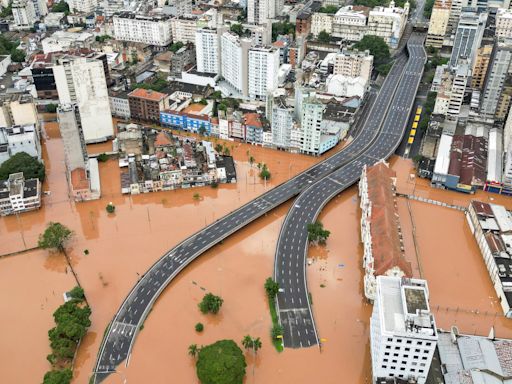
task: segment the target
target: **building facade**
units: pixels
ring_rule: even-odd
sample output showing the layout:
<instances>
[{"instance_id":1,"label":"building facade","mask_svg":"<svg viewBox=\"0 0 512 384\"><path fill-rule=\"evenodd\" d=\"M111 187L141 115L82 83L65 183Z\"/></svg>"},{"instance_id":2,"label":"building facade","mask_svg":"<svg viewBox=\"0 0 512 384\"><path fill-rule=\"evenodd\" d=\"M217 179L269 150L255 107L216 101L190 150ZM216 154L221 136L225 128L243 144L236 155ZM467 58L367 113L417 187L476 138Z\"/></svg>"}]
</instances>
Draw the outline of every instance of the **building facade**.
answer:
<instances>
[{"instance_id":1,"label":"building facade","mask_svg":"<svg viewBox=\"0 0 512 384\"><path fill-rule=\"evenodd\" d=\"M434 317L430 310L428 285L425 280L385 276L377 276L377 291L370 323L370 336L373 382L380 382L379 380L391 379L414 380L419 384L425 384L436 346L438 338Z\"/></svg>"},{"instance_id":2,"label":"building facade","mask_svg":"<svg viewBox=\"0 0 512 384\"><path fill-rule=\"evenodd\" d=\"M165 16L146 16L130 13L123 13L113 18L114 36L117 40L137 42L157 46L168 46L172 41L172 34L171 19Z\"/></svg>"},{"instance_id":3,"label":"building facade","mask_svg":"<svg viewBox=\"0 0 512 384\"><path fill-rule=\"evenodd\" d=\"M62 104L77 104L80 111L81 123L85 139L88 143L105 141L113 136L114 133L105 73L105 68L103 62L99 60L81 57L65 56L59 58L53 69L54 76L59 96L59 102Z\"/></svg>"},{"instance_id":4,"label":"building facade","mask_svg":"<svg viewBox=\"0 0 512 384\"><path fill-rule=\"evenodd\" d=\"M248 57L248 92L250 98L265 100L270 93L277 89L278 85L279 55L279 49L268 47L256 47L249 50Z\"/></svg>"},{"instance_id":5,"label":"building facade","mask_svg":"<svg viewBox=\"0 0 512 384\"><path fill-rule=\"evenodd\" d=\"M168 95L155 91L138 88L128 94L128 99L131 117L133 119L152 122L156 123L160 122L160 113L169 107L168 102Z\"/></svg>"},{"instance_id":6,"label":"building facade","mask_svg":"<svg viewBox=\"0 0 512 384\"><path fill-rule=\"evenodd\" d=\"M23 173L18 173L10 174L8 180L0 181L0 216L5 216L33 210L40 208L41 204L41 182L37 179L31 179L25 180Z\"/></svg>"},{"instance_id":7,"label":"building facade","mask_svg":"<svg viewBox=\"0 0 512 384\"><path fill-rule=\"evenodd\" d=\"M198 72L213 73L218 73L220 69L219 57L220 49L219 38L215 29L199 29L196 31L195 38L196 54L197 68Z\"/></svg>"}]
</instances>

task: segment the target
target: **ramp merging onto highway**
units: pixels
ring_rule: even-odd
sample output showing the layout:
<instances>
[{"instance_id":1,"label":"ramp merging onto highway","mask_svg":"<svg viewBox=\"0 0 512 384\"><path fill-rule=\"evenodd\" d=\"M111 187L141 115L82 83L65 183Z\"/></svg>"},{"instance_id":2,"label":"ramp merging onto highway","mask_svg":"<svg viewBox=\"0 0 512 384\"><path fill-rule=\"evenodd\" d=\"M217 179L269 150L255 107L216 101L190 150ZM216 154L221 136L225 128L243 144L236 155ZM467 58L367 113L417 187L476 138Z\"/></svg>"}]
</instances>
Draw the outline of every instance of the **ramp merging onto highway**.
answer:
<instances>
[{"instance_id":1,"label":"ramp merging onto highway","mask_svg":"<svg viewBox=\"0 0 512 384\"><path fill-rule=\"evenodd\" d=\"M287 214L279 236L276 252L274 276L280 287L277 300L280 322L284 330L283 340L284 346L294 348L307 347L318 344L319 340L309 300L306 275L306 262L308 246L307 224L315 222L322 208L335 196L357 182L364 166L370 166L382 159L386 159L392 155L402 139L426 61L426 56L423 46L423 34L412 33L407 45L409 59L406 63L394 94L386 104L385 118L372 139L368 141L364 151L360 152L352 161L312 184L298 196ZM380 119L382 115L373 108L367 123L373 124L373 119ZM379 95L375 106L385 102Z\"/></svg>"}]
</instances>

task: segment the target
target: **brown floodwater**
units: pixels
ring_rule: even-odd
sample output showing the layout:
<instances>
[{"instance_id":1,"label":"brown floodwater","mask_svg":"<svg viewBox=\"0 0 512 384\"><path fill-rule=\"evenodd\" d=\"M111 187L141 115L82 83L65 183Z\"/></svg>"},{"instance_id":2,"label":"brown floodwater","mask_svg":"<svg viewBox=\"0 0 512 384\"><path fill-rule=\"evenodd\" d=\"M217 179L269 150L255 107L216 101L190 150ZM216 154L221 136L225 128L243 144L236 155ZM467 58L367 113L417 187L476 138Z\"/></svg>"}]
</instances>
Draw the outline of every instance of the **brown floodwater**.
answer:
<instances>
[{"instance_id":1,"label":"brown floodwater","mask_svg":"<svg viewBox=\"0 0 512 384\"><path fill-rule=\"evenodd\" d=\"M310 249L312 264L307 268L309 289L312 294L313 310L320 336L325 339L322 351L318 347L277 353L269 342L270 317L262 286L265 278L272 275L276 239L289 204L276 209L212 249L191 265L173 282L156 303L135 343L129 365L107 379L107 383L182 383L197 383L193 362L186 352L189 343L206 344L221 338L232 338L238 342L247 334L262 338L263 346L255 361L249 354L246 383L306 383L325 382L370 383L369 334L370 306L362 298L361 248L359 238L359 204L356 187L352 187L327 205L320 218L332 234L326 246ZM138 276L167 250L192 233L319 160L319 159L229 142L237 164L238 183L233 185L125 196L120 194L119 170L115 159L100 165L103 198L97 201L75 204L69 201L65 178L62 146L56 125L46 124L48 137L43 146L48 175L43 189L51 191L40 211L0 219L0 255L35 245L47 222L59 221L76 231L69 253L92 308L92 325L80 348L75 366L75 382L87 384L105 328ZM429 280L431 302L440 326L446 328L455 323L462 332L486 334L493 323L501 337L512 337L509 321L499 316L499 307L479 252L468 230L462 213L413 201L409 207L404 199L398 199L407 255L411 257L415 272ZM13 315L2 320L4 328L11 332L0 346L0 355L7 363L0 374L0 382L36 383L49 366L45 358L49 350L46 331L53 325L52 313L62 302L62 292L75 285L71 274L66 273L64 260L40 250L0 259L0 276L4 289L0 290L0 300ZM392 163L398 174L399 189L457 204L467 204L469 197L451 192L430 189L422 180L411 181L407 176L411 171L411 162L395 158ZM218 316L203 316L196 305L206 290L219 294L226 300ZM268 163L273 179L266 187L257 176L257 169L247 164L248 152L259 162ZM510 199L481 193L481 198L511 205ZM116 206L116 214L106 214L105 207L111 200ZM193 326L199 321L205 324L204 333L196 334ZM90 153L106 148L107 143L90 147ZM198 191L202 199L196 203L191 196ZM23 378L19 372L21 361L32 363L23 365ZM416 240L412 233L412 222L416 228Z\"/></svg>"}]
</instances>

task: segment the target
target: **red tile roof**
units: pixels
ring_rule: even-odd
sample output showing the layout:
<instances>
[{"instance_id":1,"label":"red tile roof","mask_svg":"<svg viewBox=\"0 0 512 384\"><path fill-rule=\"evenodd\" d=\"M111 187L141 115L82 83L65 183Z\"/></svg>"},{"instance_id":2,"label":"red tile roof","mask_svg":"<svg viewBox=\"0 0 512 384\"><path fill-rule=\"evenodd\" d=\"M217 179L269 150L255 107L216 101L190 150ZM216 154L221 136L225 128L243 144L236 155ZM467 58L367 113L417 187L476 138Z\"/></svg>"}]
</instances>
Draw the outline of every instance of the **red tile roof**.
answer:
<instances>
[{"instance_id":1,"label":"red tile roof","mask_svg":"<svg viewBox=\"0 0 512 384\"><path fill-rule=\"evenodd\" d=\"M132 97L134 97L146 99L148 100L159 101L165 98L167 95L156 91L143 89L144 88L138 88L134 90L127 96Z\"/></svg>"},{"instance_id":2,"label":"red tile roof","mask_svg":"<svg viewBox=\"0 0 512 384\"><path fill-rule=\"evenodd\" d=\"M389 168L384 162L379 163L367 169L368 196L372 204L372 208L370 222L370 228L372 239L372 250L374 261L374 265L375 275L383 275L392 268L397 267L408 277L412 277L412 267L405 257L402 247L398 214L398 210L395 204L395 196L393 180L397 174Z\"/></svg>"}]
</instances>

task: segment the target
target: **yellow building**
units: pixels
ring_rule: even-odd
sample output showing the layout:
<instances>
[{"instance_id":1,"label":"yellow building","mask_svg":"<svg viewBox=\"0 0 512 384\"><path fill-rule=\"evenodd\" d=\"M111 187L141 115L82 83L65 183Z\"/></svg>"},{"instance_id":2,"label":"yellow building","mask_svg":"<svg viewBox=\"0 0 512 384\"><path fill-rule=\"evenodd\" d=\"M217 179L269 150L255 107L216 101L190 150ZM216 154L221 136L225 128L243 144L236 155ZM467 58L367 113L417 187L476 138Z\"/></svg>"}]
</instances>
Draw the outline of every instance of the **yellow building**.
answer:
<instances>
[{"instance_id":1,"label":"yellow building","mask_svg":"<svg viewBox=\"0 0 512 384\"><path fill-rule=\"evenodd\" d=\"M478 48L477 53L472 71L472 80L471 84L472 88L479 89L483 89L484 82L492 52L493 47L492 43Z\"/></svg>"},{"instance_id":2,"label":"yellow building","mask_svg":"<svg viewBox=\"0 0 512 384\"><path fill-rule=\"evenodd\" d=\"M433 7L428 30L426 42L425 45L437 48L441 48L447 31L449 18L450 16L451 0L436 0Z\"/></svg>"}]
</instances>

